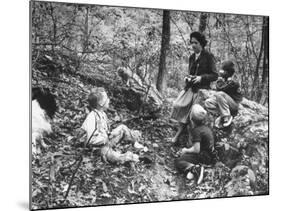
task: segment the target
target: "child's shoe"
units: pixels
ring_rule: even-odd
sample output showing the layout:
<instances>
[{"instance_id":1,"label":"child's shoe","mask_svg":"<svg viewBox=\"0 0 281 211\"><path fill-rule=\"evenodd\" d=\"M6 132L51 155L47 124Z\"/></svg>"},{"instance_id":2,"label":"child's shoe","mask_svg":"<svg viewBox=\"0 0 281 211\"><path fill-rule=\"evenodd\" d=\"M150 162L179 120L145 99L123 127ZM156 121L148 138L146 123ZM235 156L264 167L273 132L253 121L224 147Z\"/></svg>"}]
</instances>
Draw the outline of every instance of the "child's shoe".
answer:
<instances>
[{"instance_id":1,"label":"child's shoe","mask_svg":"<svg viewBox=\"0 0 281 211\"><path fill-rule=\"evenodd\" d=\"M222 118L222 126L224 127L228 127L232 122L233 118L230 114L230 116L226 116Z\"/></svg>"},{"instance_id":2,"label":"child's shoe","mask_svg":"<svg viewBox=\"0 0 281 211\"><path fill-rule=\"evenodd\" d=\"M187 179L190 180L194 178L194 175L190 172L188 172L186 176Z\"/></svg>"},{"instance_id":3,"label":"child's shoe","mask_svg":"<svg viewBox=\"0 0 281 211\"><path fill-rule=\"evenodd\" d=\"M224 128L225 128L231 125L233 118L232 116L227 116L221 117L222 116L218 117L215 121L215 122L214 126L219 129Z\"/></svg>"},{"instance_id":4,"label":"child's shoe","mask_svg":"<svg viewBox=\"0 0 281 211\"><path fill-rule=\"evenodd\" d=\"M197 180L197 184L199 185L203 180L204 174L204 167L200 165L195 165L197 166L193 166L190 171L194 176Z\"/></svg>"}]
</instances>

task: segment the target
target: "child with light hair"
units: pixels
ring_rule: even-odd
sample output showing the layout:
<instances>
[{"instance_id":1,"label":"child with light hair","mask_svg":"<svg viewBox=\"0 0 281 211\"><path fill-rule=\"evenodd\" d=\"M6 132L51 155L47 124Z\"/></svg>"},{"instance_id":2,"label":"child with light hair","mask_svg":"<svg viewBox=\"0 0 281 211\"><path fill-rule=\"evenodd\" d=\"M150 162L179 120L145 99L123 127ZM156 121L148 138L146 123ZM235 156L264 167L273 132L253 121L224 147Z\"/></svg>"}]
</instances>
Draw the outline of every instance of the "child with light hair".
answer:
<instances>
[{"instance_id":1,"label":"child with light hair","mask_svg":"<svg viewBox=\"0 0 281 211\"><path fill-rule=\"evenodd\" d=\"M201 183L203 179L204 169L203 164L209 165L213 163L214 159L213 160L214 142L214 137L213 133L210 128L205 125L205 121L207 113L203 107L198 104L194 104L191 109L190 118L192 127L190 133L189 140L188 140L191 146L183 148L180 152L181 156L175 160L175 165L178 170L186 175L187 179L192 179L195 177L197 180L197 184Z\"/></svg>"},{"instance_id":2,"label":"child with light hair","mask_svg":"<svg viewBox=\"0 0 281 211\"><path fill-rule=\"evenodd\" d=\"M135 162L139 162L139 156L131 152L121 153L113 149L113 148L120 140L124 140L132 143L137 148L145 148L137 142L141 140L141 133L136 130L130 130L127 126L122 124L117 127L110 132L108 124L108 119L105 110L108 109L110 101L106 92L104 88L100 87L97 87L92 89L88 97L88 101L89 105L91 111L90 112L83 123L81 128L86 132L87 136L88 143L84 142L89 147L96 147L101 149L101 155L104 161L109 162L116 163Z\"/></svg>"}]
</instances>

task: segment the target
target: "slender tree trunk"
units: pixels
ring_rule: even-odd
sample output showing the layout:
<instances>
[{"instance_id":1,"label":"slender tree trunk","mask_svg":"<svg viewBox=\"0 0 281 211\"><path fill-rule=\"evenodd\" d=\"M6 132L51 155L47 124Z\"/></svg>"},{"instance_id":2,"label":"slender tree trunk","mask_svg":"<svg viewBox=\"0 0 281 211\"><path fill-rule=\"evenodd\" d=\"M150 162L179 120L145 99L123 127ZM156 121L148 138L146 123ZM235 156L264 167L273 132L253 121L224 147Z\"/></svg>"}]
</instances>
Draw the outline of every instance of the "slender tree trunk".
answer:
<instances>
[{"instance_id":1,"label":"slender tree trunk","mask_svg":"<svg viewBox=\"0 0 281 211\"><path fill-rule=\"evenodd\" d=\"M199 26L199 30L201 33L205 33L203 32L205 31L207 26L207 22L208 14L206 13L201 13L200 18Z\"/></svg>"},{"instance_id":2,"label":"slender tree trunk","mask_svg":"<svg viewBox=\"0 0 281 211\"><path fill-rule=\"evenodd\" d=\"M88 24L89 20L88 22L89 18L89 7L86 7L86 15L84 25L84 32L83 47L83 53L84 53L88 50L89 40L89 22Z\"/></svg>"},{"instance_id":3,"label":"slender tree trunk","mask_svg":"<svg viewBox=\"0 0 281 211\"><path fill-rule=\"evenodd\" d=\"M260 76L259 72L261 59L264 51L264 26L262 26L262 36L260 49L256 64L255 72L254 74L254 78L252 86L252 94L251 98L254 100L257 100L258 90L260 85L259 82L259 74Z\"/></svg>"},{"instance_id":4,"label":"slender tree trunk","mask_svg":"<svg viewBox=\"0 0 281 211\"><path fill-rule=\"evenodd\" d=\"M166 87L166 73L167 75L166 68L166 59L167 53L169 49L170 35L170 11L168 10L164 10L163 13L163 20L162 33L161 52L160 56L159 69L156 86L158 91L161 93L163 93L163 91Z\"/></svg>"},{"instance_id":5,"label":"slender tree trunk","mask_svg":"<svg viewBox=\"0 0 281 211\"><path fill-rule=\"evenodd\" d=\"M33 2L30 2L31 10L31 15L32 23L30 29L31 27L32 37L32 43L36 43L37 39L37 31L39 31L37 27L38 26L36 20L37 11L36 8L36 4L33 0Z\"/></svg>"},{"instance_id":6,"label":"slender tree trunk","mask_svg":"<svg viewBox=\"0 0 281 211\"><path fill-rule=\"evenodd\" d=\"M267 17L263 17L263 37L262 37L264 45L263 51L264 51L263 61L263 65L262 78L260 90L259 94L258 99L260 103L265 104L268 99L268 84L269 66L269 18Z\"/></svg>"}]
</instances>

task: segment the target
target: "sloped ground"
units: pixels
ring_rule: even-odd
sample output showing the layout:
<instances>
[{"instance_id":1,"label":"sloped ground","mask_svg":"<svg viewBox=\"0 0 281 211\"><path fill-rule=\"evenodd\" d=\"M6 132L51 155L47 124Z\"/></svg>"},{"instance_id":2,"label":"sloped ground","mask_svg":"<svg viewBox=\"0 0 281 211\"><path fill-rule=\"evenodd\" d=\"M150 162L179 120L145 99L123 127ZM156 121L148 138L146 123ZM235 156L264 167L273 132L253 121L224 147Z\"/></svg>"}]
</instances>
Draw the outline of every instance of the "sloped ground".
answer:
<instances>
[{"instance_id":1,"label":"sloped ground","mask_svg":"<svg viewBox=\"0 0 281 211\"><path fill-rule=\"evenodd\" d=\"M188 181L174 170L174 161L178 148L171 147L167 140L173 136L176 128L169 121L170 104L166 104L161 117L156 120L145 120L137 118L137 114L129 110L122 104L122 99L115 94L121 85L117 81L113 82L101 74L80 76L66 73L62 73L55 77L49 77L48 73L34 69L32 86L48 87L56 96L59 109L53 121L53 127L54 133L45 138L45 142L49 144L49 148L43 151L39 158L32 161L32 195L33 209L84 206L92 206L110 204L117 204L143 202L204 198L223 197L227 196L225 186L230 180L230 173L231 169L221 162L217 163L215 167L206 169L203 183L197 186L194 181ZM98 151L89 150L84 154L82 164L76 174L69 193L67 199L64 199L70 179L77 165L77 160L82 150L76 144L75 129L80 127L86 115L87 109L87 95L93 86L104 86L107 90L111 99L111 105L108 114L114 128L121 120L127 120L126 125L133 129L137 129L143 132L143 143L149 150L145 154L151 157L153 164L138 163L133 166L116 165L104 163L100 158ZM124 142L118 149L124 152L129 150L139 154L144 154L144 152L137 151ZM266 190L267 186L262 188Z\"/></svg>"}]
</instances>

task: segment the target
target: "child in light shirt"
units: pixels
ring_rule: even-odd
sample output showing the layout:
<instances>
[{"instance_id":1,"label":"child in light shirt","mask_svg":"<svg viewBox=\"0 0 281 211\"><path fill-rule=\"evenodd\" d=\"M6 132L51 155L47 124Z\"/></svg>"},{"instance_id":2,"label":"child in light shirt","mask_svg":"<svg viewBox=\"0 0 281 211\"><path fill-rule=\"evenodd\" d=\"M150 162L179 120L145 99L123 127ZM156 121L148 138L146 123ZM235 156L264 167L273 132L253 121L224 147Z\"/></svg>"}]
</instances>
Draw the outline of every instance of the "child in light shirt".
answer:
<instances>
[{"instance_id":1,"label":"child in light shirt","mask_svg":"<svg viewBox=\"0 0 281 211\"><path fill-rule=\"evenodd\" d=\"M110 101L104 88L99 87L92 90L88 97L89 106L91 110L83 123L81 128L86 132L87 136L87 143L85 142L86 145L90 147L97 147L101 149L101 155L104 161L114 163L137 162L139 161L139 156L131 152L121 153L113 149L116 144L121 140L130 141L137 148L143 148L143 146L137 142L141 140L141 132L134 130L130 130L126 125L120 125L114 129L110 133L108 125L108 119L105 111L109 106Z\"/></svg>"}]
</instances>

